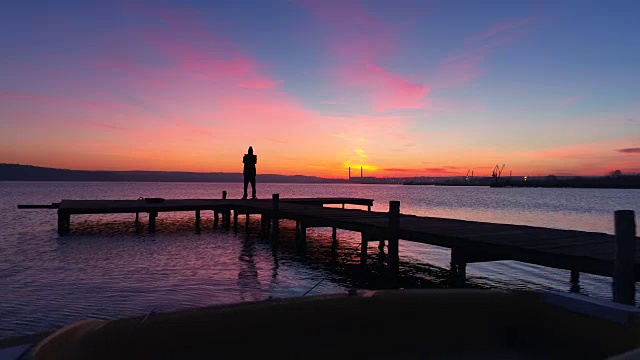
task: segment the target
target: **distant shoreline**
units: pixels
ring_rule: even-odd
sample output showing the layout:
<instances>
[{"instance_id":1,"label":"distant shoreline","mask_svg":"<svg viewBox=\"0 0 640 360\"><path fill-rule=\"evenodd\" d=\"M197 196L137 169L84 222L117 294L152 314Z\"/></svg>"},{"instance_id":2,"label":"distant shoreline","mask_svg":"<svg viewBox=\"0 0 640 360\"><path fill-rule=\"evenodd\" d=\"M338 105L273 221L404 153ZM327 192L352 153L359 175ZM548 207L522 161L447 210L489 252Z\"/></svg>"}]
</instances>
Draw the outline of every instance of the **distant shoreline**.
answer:
<instances>
[{"instance_id":1,"label":"distant shoreline","mask_svg":"<svg viewBox=\"0 0 640 360\"><path fill-rule=\"evenodd\" d=\"M296 175L258 174L256 180L260 183L285 184L351 184L374 185L414 185L509 187L579 188L640 189L640 175L619 174L615 176L587 177L558 177L551 175L544 177L521 177L499 178L496 186L496 179L491 177L473 177L461 176L439 177L415 177L393 178L362 177L342 178L325 178L314 176ZM0 164L0 182L121 182L172 183L242 183L244 179L242 173L208 172L210 173L158 171L110 171L76 170L49 168L17 164Z\"/></svg>"},{"instance_id":2,"label":"distant shoreline","mask_svg":"<svg viewBox=\"0 0 640 360\"><path fill-rule=\"evenodd\" d=\"M439 184L428 184L405 184L403 185L422 186L434 186L457 187L481 187L504 188L553 188L564 189L568 188L591 189L640 189L640 185L621 186L613 185L594 185L590 186L584 185L585 186L579 185L570 186L568 185L563 186L557 185L546 185L542 184L534 185L508 185L494 186L483 184L447 184L443 183Z\"/></svg>"}]
</instances>

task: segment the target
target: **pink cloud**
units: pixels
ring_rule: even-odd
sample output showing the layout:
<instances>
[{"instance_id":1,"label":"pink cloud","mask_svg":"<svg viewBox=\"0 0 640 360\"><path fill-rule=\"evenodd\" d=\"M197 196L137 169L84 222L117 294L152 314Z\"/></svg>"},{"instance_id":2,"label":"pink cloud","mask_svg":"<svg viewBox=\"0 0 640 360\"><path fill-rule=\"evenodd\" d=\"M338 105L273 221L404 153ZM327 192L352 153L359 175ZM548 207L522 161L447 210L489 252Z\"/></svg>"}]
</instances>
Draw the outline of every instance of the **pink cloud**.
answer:
<instances>
[{"instance_id":1,"label":"pink cloud","mask_svg":"<svg viewBox=\"0 0 640 360\"><path fill-rule=\"evenodd\" d=\"M617 149L616 151L621 153L630 154L640 154L640 147L634 147L636 148L631 148Z\"/></svg>"},{"instance_id":2,"label":"pink cloud","mask_svg":"<svg viewBox=\"0 0 640 360\"><path fill-rule=\"evenodd\" d=\"M418 109L422 108L427 104L426 97L429 94L430 90L426 85L412 82L400 75L391 72L384 68L368 63L358 67L344 73L343 80L352 85L357 86L362 86L368 90L373 99L374 106L374 110L378 112L383 112L396 109Z\"/></svg>"},{"instance_id":3,"label":"pink cloud","mask_svg":"<svg viewBox=\"0 0 640 360\"><path fill-rule=\"evenodd\" d=\"M463 100L448 98L432 98L427 110L434 112L462 113L467 112L481 112L486 110L486 106L483 104L478 102Z\"/></svg>"},{"instance_id":4,"label":"pink cloud","mask_svg":"<svg viewBox=\"0 0 640 360\"><path fill-rule=\"evenodd\" d=\"M325 23L333 27L335 34L328 42L328 50L332 57L338 59L339 65L335 72L339 85L360 89L368 95L376 112L383 112L400 109L421 109L427 104L426 98L430 91L428 86L395 71L388 69L381 65L388 56L394 53L394 39L399 36L397 29L377 18L358 2L349 0L337 1L307 0L303 2L311 12Z\"/></svg>"},{"instance_id":5,"label":"pink cloud","mask_svg":"<svg viewBox=\"0 0 640 360\"><path fill-rule=\"evenodd\" d=\"M557 103L563 106L567 106L572 105L580 101L582 97L578 96L575 96L561 100Z\"/></svg>"},{"instance_id":6,"label":"pink cloud","mask_svg":"<svg viewBox=\"0 0 640 360\"><path fill-rule=\"evenodd\" d=\"M582 143L539 150L516 154L518 159L527 159L529 165L541 164L544 163L546 168L550 167L554 169L572 173L577 175L581 174L586 175L602 175L612 170L619 169L628 172L637 167L637 160L633 155L636 148L633 144L637 144L637 137L622 137L595 141L587 143ZM628 144L632 146L620 149L616 147L622 144Z\"/></svg>"},{"instance_id":7,"label":"pink cloud","mask_svg":"<svg viewBox=\"0 0 640 360\"><path fill-rule=\"evenodd\" d=\"M434 88L449 88L463 85L482 75L486 70L480 65L488 59L496 48L508 45L522 37L526 27L538 21L541 17L526 17L526 18L511 20L493 25L478 34L468 38L465 42L465 47L460 51L448 57L443 60L433 76Z\"/></svg>"},{"instance_id":8,"label":"pink cloud","mask_svg":"<svg viewBox=\"0 0 640 360\"><path fill-rule=\"evenodd\" d=\"M524 18L506 21L492 26L488 28L484 31L472 37L467 40L469 42L477 42L484 41L489 39L494 38L505 33L511 32L526 25L530 24L541 19L537 16L532 16Z\"/></svg>"}]
</instances>

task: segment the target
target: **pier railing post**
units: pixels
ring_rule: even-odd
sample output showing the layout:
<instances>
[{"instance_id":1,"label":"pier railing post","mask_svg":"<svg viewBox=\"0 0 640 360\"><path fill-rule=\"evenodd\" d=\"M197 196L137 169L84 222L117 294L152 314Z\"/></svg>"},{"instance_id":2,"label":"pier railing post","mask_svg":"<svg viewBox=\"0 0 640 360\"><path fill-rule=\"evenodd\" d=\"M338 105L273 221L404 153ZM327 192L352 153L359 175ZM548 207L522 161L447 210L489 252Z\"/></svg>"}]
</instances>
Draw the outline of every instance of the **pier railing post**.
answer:
<instances>
[{"instance_id":1,"label":"pier railing post","mask_svg":"<svg viewBox=\"0 0 640 360\"><path fill-rule=\"evenodd\" d=\"M271 242L275 244L278 240L279 234L279 194L272 194L272 213L271 220L272 224L271 229Z\"/></svg>"},{"instance_id":2,"label":"pier railing post","mask_svg":"<svg viewBox=\"0 0 640 360\"><path fill-rule=\"evenodd\" d=\"M388 261L392 277L391 278L392 285L397 285L398 274L399 270L399 231L400 209L400 201L389 201L388 228Z\"/></svg>"},{"instance_id":3,"label":"pier railing post","mask_svg":"<svg viewBox=\"0 0 640 360\"><path fill-rule=\"evenodd\" d=\"M636 243L636 228L634 211L630 210L619 210L614 212L615 226L615 253L613 275L613 300L616 302L631 305L635 305L635 265Z\"/></svg>"}]
</instances>

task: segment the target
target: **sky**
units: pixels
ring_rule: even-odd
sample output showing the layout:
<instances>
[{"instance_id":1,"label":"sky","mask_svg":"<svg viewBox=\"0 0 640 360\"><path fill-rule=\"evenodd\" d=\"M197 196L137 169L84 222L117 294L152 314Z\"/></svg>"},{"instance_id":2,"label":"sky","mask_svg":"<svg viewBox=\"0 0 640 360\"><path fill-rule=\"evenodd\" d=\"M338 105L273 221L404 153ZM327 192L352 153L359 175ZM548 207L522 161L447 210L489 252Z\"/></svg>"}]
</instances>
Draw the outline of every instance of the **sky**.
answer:
<instances>
[{"instance_id":1,"label":"sky","mask_svg":"<svg viewBox=\"0 0 640 360\"><path fill-rule=\"evenodd\" d=\"M151 170L217 172L242 172L242 156L251 145L258 156L258 172L344 178L350 167L364 170L364 176L396 177L464 175L471 169L476 176L489 175L497 163L515 175L603 175L613 170L640 173L640 20L640 1L470 1L383 0L130 1L7 1L0 13L0 162L88 170Z\"/></svg>"}]
</instances>

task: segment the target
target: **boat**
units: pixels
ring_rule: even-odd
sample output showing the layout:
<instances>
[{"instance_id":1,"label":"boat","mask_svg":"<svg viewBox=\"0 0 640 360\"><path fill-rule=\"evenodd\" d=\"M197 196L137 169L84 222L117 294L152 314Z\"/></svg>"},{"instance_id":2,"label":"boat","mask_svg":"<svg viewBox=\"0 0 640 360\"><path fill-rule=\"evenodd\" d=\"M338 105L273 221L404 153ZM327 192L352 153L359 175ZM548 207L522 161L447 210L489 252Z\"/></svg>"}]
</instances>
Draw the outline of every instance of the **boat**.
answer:
<instances>
[{"instance_id":1,"label":"boat","mask_svg":"<svg viewBox=\"0 0 640 360\"><path fill-rule=\"evenodd\" d=\"M388 290L376 291L354 290L341 294L279 299L153 314L117 320L83 320L60 329L26 349L17 359L135 359L246 358L373 358L492 359L496 358L551 359L569 358L592 359L612 358L629 359L640 357L640 312L635 307L568 293L474 289L430 289L426 290Z\"/></svg>"}]
</instances>

